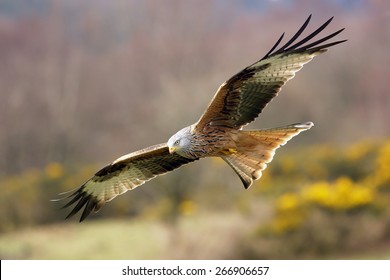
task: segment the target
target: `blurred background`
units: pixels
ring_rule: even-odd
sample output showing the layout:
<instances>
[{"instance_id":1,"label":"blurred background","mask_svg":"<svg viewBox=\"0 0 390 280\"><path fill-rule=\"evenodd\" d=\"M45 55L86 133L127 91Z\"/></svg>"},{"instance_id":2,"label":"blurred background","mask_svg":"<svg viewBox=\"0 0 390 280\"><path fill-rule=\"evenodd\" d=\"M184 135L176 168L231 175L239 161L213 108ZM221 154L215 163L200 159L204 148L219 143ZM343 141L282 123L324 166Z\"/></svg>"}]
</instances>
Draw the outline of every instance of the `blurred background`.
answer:
<instances>
[{"instance_id":1,"label":"blurred background","mask_svg":"<svg viewBox=\"0 0 390 280\"><path fill-rule=\"evenodd\" d=\"M385 259L390 257L390 96L388 88L390 57L390 2L385 0L359 1L346 0L318 1L309 0L237 1L70 0L0 0L0 259L326 259ZM120 156L147 146L164 142L179 129L197 121L219 85L241 69L263 57L284 31L289 39L310 14L314 15L307 31L312 31L334 15L334 20L324 33L346 28L335 40L348 39L346 43L335 47L309 64L285 87L250 128L255 129L279 126L312 120L316 125L280 149L260 180L245 191L238 177L221 159L205 159L158 178L116 199L80 225L76 218L64 221L68 210L60 210L62 202L49 202L59 194L78 187L101 167Z\"/></svg>"}]
</instances>

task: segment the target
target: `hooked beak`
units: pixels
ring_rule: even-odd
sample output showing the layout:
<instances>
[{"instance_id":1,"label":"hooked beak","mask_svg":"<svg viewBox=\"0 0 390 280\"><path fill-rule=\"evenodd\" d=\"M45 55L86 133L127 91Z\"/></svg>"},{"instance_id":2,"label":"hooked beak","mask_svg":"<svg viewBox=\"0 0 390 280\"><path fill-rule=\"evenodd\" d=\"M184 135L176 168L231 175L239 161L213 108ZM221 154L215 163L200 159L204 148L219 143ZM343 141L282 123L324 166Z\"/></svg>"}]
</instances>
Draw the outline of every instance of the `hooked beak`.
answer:
<instances>
[{"instance_id":1,"label":"hooked beak","mask_svg":"<svg viewBox=\"0 0 390 280\"><path fill-rule=\"evenodd\" d=\"M174 147L169 147L169 153L171 154L175 152L176 150L176 148Z\"/></svg>"}]
</instances>

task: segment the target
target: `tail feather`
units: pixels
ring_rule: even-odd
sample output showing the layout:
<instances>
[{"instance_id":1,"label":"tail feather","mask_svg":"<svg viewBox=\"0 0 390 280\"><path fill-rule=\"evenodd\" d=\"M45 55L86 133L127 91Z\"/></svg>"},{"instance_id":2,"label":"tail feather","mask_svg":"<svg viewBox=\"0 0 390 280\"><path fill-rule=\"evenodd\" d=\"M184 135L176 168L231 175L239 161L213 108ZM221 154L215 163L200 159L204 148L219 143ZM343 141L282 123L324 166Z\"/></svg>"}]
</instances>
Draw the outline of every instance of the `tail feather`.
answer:
<instances>
[{"instance_id":1,"label":"tail feather","mask_svg":"<svg viewBox=\"0 0 390 280\"><path fill-rule=\"evenodd\" d=\"M249 188L252 185L253 181L259 179L262 175L262 171L267 167L267 163L271 162L275 153L276 149L285 144L292 138L301 132L310 129L314 124L310 122L305 123L300 123L276 128L253 131L240 131L236 142L237 148L237 152L223 157L224 161L230 165L240 178L243 183L245 188Z\"/></svg>"}]
</instances>

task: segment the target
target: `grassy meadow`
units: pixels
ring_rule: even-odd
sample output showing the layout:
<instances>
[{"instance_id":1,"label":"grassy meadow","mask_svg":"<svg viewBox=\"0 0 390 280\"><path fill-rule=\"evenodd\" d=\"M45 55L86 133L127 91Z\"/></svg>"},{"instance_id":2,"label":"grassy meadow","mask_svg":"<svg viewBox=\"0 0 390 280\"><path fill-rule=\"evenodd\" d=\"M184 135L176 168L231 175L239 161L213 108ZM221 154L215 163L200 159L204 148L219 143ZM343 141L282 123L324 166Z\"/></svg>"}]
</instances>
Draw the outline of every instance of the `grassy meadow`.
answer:
<instances>
[{"instance_id":1,"label":"grassy meadow","mask_svg":"<svg viewBox=\"0 0 390 280\"><path fill-rule=\"evenodd\" d=\"M247 233L253 230L253 225L239 221L238 217L226 221L226 213L219 213L212 216L204 215L194 218L186 218L174 227L155 221L148 221L117 219L111 219L91 222L85 225L73 224L48 225L26 229L4 234L0 238L1 259L116 259L234 259L256 257L245 254L245 250L240 244L245 243L241 238L253 239L253 234ZM320 255L308 254L299 257L304 259L390 259L390 241L380 244L343 251L335 251ZM283 250L283 244L275 245L266 245L266 250ZM255 247L265 245L254 242L251 246ZM294 259L294 256L289 255L288 259ZM233 217L236 213L230 213ZM246 226L245 230L240 226ZM280 259L284 259L281 254Z\"/></svg>"}]
</instances>

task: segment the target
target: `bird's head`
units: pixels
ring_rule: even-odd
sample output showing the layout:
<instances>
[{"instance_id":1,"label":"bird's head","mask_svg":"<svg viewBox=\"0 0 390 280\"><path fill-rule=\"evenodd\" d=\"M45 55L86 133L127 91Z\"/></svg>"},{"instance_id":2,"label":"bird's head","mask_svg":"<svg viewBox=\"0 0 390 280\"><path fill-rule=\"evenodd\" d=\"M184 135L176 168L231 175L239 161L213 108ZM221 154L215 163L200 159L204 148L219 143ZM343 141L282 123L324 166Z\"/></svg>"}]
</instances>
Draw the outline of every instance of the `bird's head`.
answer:
<instances>
[{"instance_id":1,"label":"bird's head","mask_svg":"<svg viewBox=\"0 0 390 280\"><path fill-rule=\"evenodd\" d=\"M190 148L191 142L191 132L190 134L191 127L190 126L184 128L180 130L175 134L168 140L167 144L169 148L169 151L171 154L175 152L179 154L179 155L186 156L187 152Z\"/></svg>"}]
</instances>

